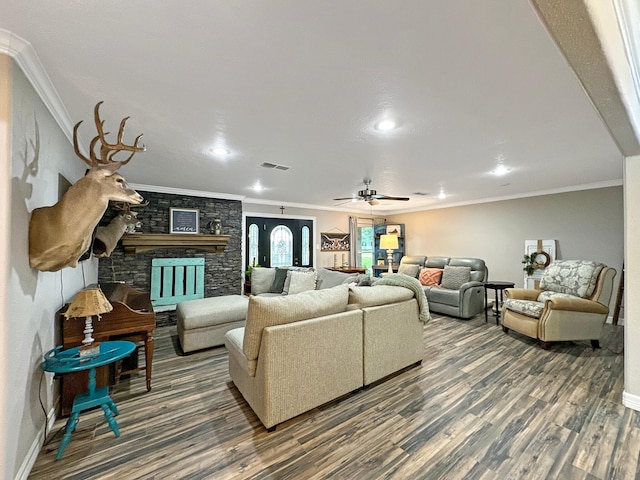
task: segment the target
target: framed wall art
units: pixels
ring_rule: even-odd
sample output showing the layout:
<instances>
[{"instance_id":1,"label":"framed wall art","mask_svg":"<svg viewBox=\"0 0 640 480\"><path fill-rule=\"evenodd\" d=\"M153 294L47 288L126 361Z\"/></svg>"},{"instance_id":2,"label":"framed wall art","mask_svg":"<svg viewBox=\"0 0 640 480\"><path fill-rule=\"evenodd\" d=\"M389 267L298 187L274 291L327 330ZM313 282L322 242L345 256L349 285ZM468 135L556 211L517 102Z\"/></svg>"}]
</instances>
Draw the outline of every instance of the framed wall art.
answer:
<instances>
[{"instance_id":1,"label":"framed wall art","mask_svg":"<svg viewBox=\"0 0 640 480\"><path fill-rule=\"evenodd\" d=\"M170 234L199 234L199 209L170 208Z\"/></svg>"},{"instance_id":2,"label":"framed wall art","mask_svg":"<svg viewBox=\"0 0 640 480\"><path fill-rule=\"evenodd\" d=\"M350 251L350 234L346 233L321 233L321 251Z\"/></svg>"},{"instance_id":3,"label":"framed wall art","mask_svg":"<svg viewBox=\"0 0 640 480\"><path fill-rule=\"evenodd\" d=\"M387 235L391 235L402 236L402 229L401 225L393 224L388 224L390 225L386 225L386 233Z\"/></svg>"}]
</instances>

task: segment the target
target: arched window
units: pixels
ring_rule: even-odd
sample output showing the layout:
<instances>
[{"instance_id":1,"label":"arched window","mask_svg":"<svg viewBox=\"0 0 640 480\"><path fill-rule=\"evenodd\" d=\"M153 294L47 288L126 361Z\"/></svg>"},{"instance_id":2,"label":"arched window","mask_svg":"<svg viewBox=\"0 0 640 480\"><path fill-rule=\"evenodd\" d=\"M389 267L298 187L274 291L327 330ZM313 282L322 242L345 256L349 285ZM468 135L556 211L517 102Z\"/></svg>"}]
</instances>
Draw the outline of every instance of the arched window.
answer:
<instances>
[{"instance_id":1,"label":"arched window","mask_svg":"<svg viewBox=\"0 0 640 480\"><path fill-rule=\"evenodd\" d=\"M255 224L250 224L248 231L248 249L249 255L247 259L248 264L252 266L260 264L259 257L259 227Z\"/></svg>"},{"instance_id":2,"label":"arched window","mask_svg":"<svg viewBox=\"0 0 640 480\"><path fill-rule=\"evenodd\" d=\"M290 229L283 225L279 225L272 230L270 242L271 248L271 267L284 266L291 266L293 263L293 235Z\"/></svg>"},{"instance_id":3,"label":"arched window","mask_svg":"<svg viewBox=\"0 0 640 480\"><path fill-rule=\"evenodd\" d=\"M302 265L307 267L310 263L310 230L308 226L303 226L301 231L302 243Z\"/></svg>"}]
</instances>

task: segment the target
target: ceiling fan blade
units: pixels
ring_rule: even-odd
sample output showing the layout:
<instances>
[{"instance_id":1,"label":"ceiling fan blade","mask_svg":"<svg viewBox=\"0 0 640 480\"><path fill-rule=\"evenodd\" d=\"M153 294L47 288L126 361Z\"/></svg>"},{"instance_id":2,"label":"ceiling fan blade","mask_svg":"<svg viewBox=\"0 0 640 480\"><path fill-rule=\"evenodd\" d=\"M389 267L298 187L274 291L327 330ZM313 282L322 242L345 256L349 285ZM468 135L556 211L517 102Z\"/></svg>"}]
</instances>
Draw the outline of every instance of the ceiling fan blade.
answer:
<instances>
[{"instance_id":1,"label":"ceiling fan blade","mask_svg":"<svg viewBox=\"0 0 640 480\"><path fill-rule=\"evenodd\" d=\"M408 197L400 197L390 196L379 194L378 194L371 197L381 200L388 200L403 201L407 201L411 199Z\"/></svg>"},{"instance_id":2,"label":"ceiling fan blade","mask_svg":"<svg viewBox=\"0 0 640 480\"><path fill-rule=\"evenodd\" d=\"M359 198L355 197L346 197L342 198L335 198L332 200L337 201L354 200L360 200Z\"/></svg>"}]
</instances>

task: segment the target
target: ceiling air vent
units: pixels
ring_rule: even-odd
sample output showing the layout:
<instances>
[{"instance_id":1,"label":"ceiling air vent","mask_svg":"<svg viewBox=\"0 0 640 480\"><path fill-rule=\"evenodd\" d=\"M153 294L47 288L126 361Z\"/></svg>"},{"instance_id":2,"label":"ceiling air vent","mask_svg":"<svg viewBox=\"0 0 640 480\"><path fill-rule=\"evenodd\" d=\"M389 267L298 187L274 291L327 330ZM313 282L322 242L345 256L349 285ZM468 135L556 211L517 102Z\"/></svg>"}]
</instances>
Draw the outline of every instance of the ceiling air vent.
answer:
<instances>
[{"instance_id":1,"label":"ceiling air vent","mask_svg":"<svg viewBox=\"0 0 640 480\"><path fill-rule=\"evenodd\" d=\"M275 164L267 162L263 162L261 165L262 167L270 169L274 169L284 171L289 170L291 167L283 165Z\"/></svg>"},{"instance_id":2,"label":"ceiling air vent","mask_svg":"<svg viewBox=\"0 0 640 480\"><path fill-rule=\"evenodd\" d=\"M413 195L423 196L427 196L431 194L427 192L414 192Z\"/></svg>"}]
</instances>

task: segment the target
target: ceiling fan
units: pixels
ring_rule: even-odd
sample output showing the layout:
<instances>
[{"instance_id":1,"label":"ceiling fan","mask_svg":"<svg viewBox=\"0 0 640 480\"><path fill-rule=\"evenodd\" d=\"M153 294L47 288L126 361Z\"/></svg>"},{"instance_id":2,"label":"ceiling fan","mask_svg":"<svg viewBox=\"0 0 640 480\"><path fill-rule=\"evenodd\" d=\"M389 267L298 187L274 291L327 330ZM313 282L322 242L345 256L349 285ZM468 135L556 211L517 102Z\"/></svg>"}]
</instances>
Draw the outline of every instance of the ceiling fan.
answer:
<instances>
[{"instance_id":1,"label":"ceiling fan","mask_svg":"<svg viewBox=\"0 0 640 480\"><path fill-rule=\"evenodd\" d=\"M363 182L365 186L365 189L359 190L357 196L350 197L338 198L332 199L335 201L342 201L347 200L351 201L358 200L362 200L367 202L371 205L377 205L379 200L407 201L411 199L408 197L402 197L390 196L381 194L377 194L376 190L369 189L371 183L371 179L364 179Z\"/></svg>"}]
</instances>

